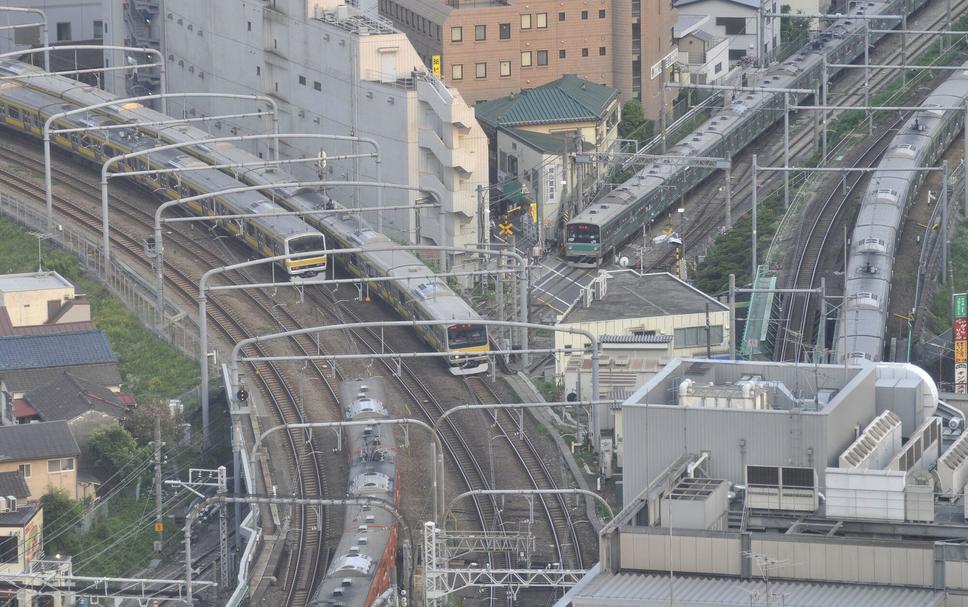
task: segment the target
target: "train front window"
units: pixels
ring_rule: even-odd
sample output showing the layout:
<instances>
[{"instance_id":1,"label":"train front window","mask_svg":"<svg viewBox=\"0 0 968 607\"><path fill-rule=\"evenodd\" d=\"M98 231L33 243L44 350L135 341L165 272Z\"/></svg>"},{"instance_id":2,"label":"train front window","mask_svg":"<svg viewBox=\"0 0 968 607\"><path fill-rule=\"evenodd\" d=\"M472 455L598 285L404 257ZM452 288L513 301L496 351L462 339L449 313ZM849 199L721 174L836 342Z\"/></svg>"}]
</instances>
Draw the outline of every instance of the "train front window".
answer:
<instances>
[{"instance_id":1,"label":"train front window","mask_svg":"<svg viewBox=\"0 0 968 607\"><path fill-rule=\"evenodd\" d=\"M448 345L450 349L465 348L469 347L482 346L487 344L487 338L485 326L481 325L462 324L448 326Z\"/></svg>"},{"instance_id":2,"label":"train front window","mask_svg":"<svg viewBox=\"0 0 968 607\"><path fill-rule=\"evenodd\" d=\"M593 244L599 242L599 226L588 224L572 224L568 226L567 242L572 243Z\"/></svg>"},{"instance_id":3,"label":"train front window","mask_svg":"<svg viewBox=\"0 0 968 607\"><path fill-rule=\"evenodd\" d=\"M294 254L325 250L325 238L321 236L305 236L293 239L289 241L289 253Z\"/></svg>"}]
</instances>

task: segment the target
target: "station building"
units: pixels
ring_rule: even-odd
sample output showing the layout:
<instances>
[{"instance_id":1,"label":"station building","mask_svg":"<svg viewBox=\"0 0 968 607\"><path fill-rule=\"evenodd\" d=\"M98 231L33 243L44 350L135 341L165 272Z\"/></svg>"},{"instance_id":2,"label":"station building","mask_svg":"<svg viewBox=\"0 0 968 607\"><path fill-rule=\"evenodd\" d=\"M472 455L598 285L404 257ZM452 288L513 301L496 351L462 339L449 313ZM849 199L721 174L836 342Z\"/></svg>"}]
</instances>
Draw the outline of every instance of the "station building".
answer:
<instances>
[{"instance_id":1,"label":"station building","mask_svg":"<svg viewBox=\"0 0 968 607\"><path fill-rule=\"evenodd\" d=\"M621 412L626 433L622 512L602 529L599 564L558 602L558 606L661 605L798 605L906 607L968 605L968 563L965 486L968 475L968 441L962 414L939 399L935 384L923 370L912 365L888 363L859 367L697 359L675 360L622 403Z\"/></svg>"}]
</instances>

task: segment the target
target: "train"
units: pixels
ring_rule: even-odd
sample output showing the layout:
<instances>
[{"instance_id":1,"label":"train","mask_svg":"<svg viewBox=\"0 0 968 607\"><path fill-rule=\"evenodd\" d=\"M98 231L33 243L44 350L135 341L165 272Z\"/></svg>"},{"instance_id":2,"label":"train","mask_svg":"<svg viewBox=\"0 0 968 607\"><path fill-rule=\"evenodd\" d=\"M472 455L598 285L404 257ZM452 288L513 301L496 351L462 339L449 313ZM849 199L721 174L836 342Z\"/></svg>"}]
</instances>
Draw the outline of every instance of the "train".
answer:
<instances>
[{"instance_id":1,"label":"train","mask_svg":"<svg viewBox=\"0 0 968 607\"><path fill-rule=\"evenodd\" d=\"M919 110L913 113L893 138L864 193L850 242L845 281L845 296L843 310L838 321L833 350L836 361L851 364L885 360L885 335L890 312L889 301L896 249L907 209L927 175L925 171L915 171L913 167L933 166L964 126L964 110L945 110L940 108L964 107L968 96L968 61L961 70L955 71L927 97Z\"/></svg>"},{"instance_id":2,"label":"train","mask_svg":"<svg viewBox=\"0 0 968 607\"><path fill-rule=\"evenodd\" d=\"M566 223L564 248L566 262L576 267L598 267L634 236L640 234L643 225L650 224L685 192L702 182L715 169L674 163L666 158L647 162L623 183L592 202ZM826 54L828 64L848 64L864 53L863 16L914 13L927 1L888 0L883 2L854 2L848 14L835 21L812 41L786 60L768 69L761 75L751 75L747 87L780 88L815 90L820 86L823 58ZM739 152L781 118L784 112L784 93L759 90L738 94L682 141L666 150L668 155L681 156L725 157ZM808 95L789 93L791 103L802 100ZM871 33L870 39L873 44L884 35ZM830 68L828 75L831 79L838 71Z\"/></svg>"},{"instance_id":3,"label":"train","mask_svg":"<svg viewBox=\"0 0 968 607\"><path fill-rule=\"evenodd\" d=\"M397 521L385 510L375 506L349 505L345 507L343 532L329 567L316 588L313 604L335 607L369 607L384 593L391 589L394 578L399 529ZM395 507L399 506L399 475L396 444L392 425L358 425L345 427L344 434L349 452L349 474L346 495L350 497L367 497L382 500ZM347 422L388 418L383 381L379 376L343 381L340 386L340 399Z\"/></svg>"},{"instance_id":4,"label":"train","mask_svg":"<svg viewBox=\"0 0 968 607\"><path fill-rule=\"evenodd\" d=\"M322 191L308 188L290 189L277 185L296 181L290 174L270 166L241 170L205 168L213 164L258 163L259 158L234 145L220 142L212 145L200 143L121 161L112 169L116 171L141 171L191 167L191 172L168 173L131 177L142 187L164 198L175 199L255 185L265 185L264 190L227 194L185 204L186 210L199 216L250 214L248 219L212 219L215 225L263 256L293 255L280 265L290 277L306 278L328 270L328 256L306 256L308 252L337 248L361 248L369 250L334 260L349 273L358 278L390 278L367 286L406 320L464 320L468 322L413 327L423 341L436 351L449 353L445 360L452 375L466 375L487 372L491 341L487 325L477 323L481 316L415 255L395 247L395 243L348 213L337 212L344 207ZM99 166L112 157L168 144L187 143L213 138L206 132L188 125L138 126L136 122L156 123L172 119L139 103L119 99L116 104L54 120L52 130L130 124L130 128L55 134L50 137L53 144ZM0 125L39 138L46 120L54 114L117 99L114 95L65 77L44 75L42 69L18 61L0 61ZM323 215L259 217L276 211L338 211Z\"/></svg>"}]
</instances>

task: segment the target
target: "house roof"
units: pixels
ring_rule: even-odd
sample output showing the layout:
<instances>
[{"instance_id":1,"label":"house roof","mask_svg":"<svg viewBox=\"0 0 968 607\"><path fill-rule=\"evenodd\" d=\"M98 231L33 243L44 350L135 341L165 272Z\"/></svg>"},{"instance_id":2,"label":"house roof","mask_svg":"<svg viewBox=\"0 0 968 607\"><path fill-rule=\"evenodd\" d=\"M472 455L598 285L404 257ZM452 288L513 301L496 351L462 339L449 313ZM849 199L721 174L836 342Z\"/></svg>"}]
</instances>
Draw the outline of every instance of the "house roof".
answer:
<instances>
[{"instance_id":1,"label":"house roof","mask_svg":"<svg viewBox=\"0 0 968 607\"><path fill-rule=\"evenodd\" d=\"M66 421L53 421L0 427L0 461L25 461L58 457L76 456L80 454L80 449Z\"/></svg>"},{"instance_id":2,"label":"house roof","mask_svg":"<svg viewBox=\"0 0 968 607\"><path fill-rule=\"evenodd\" d=\"M12 399L13 413L15 418L33 417L37 415L38 413L27 401L21 398L21 399Z\"/></svg>"},{"instance_id":3,"label":"house roof","mask_svg":"<svg viewBox=\"0 0 968 607\"><path fill-rule=\"evenodd\" d=\"M13 336L0 338L0 371L23 369L56 367L113 362L118 361L103 330L69 333L61 333L45 335Z\"/></svg>"},{"instance_id":4,"label":"house roof","mask_svg":"<svg viewBox=\"0 0 968 607\"><path fill-rule=\"evenodd\" d=\"M52 271L46 272L35 272L0 275L0 293L22 292L53 289L72 288L75 286L56 272Z\"/></svg>"},{"instance_id":5,"label":"house roof","mask_svg":"<svg viewBox=\"0 0 968 607\"><path fill-rule=\"evenodd\" d=\"M53 367L49 368L24 369L4 371L0 370L0 376L11 393L25 393L51 382L63 371L66 367ZM116 362L107 363L69 366L71 373L88 381L107 387L120 386L122 382Z\"/></svg>"},{"instance_id":6,"label":"house roof","mask_svg":"<svg viewBox=\"0 0 968 607\"><path fill-rule=\"evenodd\" d=\"M576 304L560 322L566 324L612 320L668 316L704 313L708 304L709 312L719 312L729 309L721 303L669 273L638 274L632 271L615 271L609 273L605 298L594 300L588 308Z\"/></svg>"},{"instance_id":7,"label":"house roof","mask_svg":"<svg viewBox=\"0 0 968 607\"><path fill-rule=\"evenodd\" d=\"M20 471L0 472L0 497L5 496L13 496L17 498L25 498L30 496L30 490L23 476Z\"/></svg>"},{"instance_id":8,"label":"house roof","mask_svg":"<svg viewBox=\"0 0 968 607\"><path fill-rule=\"evenodd\" d=\"M59 323L14 327L9 317L9 314L4 306L0 306L0 337L13 336L22 336L61 333L83 332L96 330L97 328L93 321L85 321L66 323ZM70 306L63 306L62 312L67 310Z\"/></svg>"},{"instance_id":9,"label":"house roof","mask_svg":"<svg viewBox=\"0 0 968 607\"><path fill-rule=\"evenodd\" d=\"M573 75L566 75L559 79L536 88L523 90L517 94L477 104L474 109L477 120L492 127L585 122L596 122L604 119L611 103L618 97L619 90L592 82Z\"/></svg>"},{"instance_id":10,"label":"house roof","mask_svg":"<svg viewBox=\"0 0 968 607\"><path fill-rule=\"evenodd\" d=\"M115 417L120 417L128 408L118 395L98 384L79 377L68 371L62 371L54 380L27 393L25 397L31 407L36 410L44 421L66 420L70 421L81 415L90 411L97 411Z\"/></svg>"},{"instance_id":11,"label":"house roof","mask_svg":"<svg viewBox=\"0 0 968 607\"><path fill-rule=\"evenodd\" d=\"M674 32L675 38L680 38L694 31L709 20L709 16L700 14L678 14Z\"/></svg>"},{"instance_id":12,"label":"house roof","mask_svg":"<svg viewBox=\"0 0 968 607\"><path fill-rule=\"evenodd\" d=\"M500 131L519 140L526 145L543 153L559 155L575 151L575 141L573 133L562 133L552 134L535 132L517 128L510 128L500 127ZM583 141L582 151L594 150L595 146L591 142Z\"/></svg>"}]
</instances>

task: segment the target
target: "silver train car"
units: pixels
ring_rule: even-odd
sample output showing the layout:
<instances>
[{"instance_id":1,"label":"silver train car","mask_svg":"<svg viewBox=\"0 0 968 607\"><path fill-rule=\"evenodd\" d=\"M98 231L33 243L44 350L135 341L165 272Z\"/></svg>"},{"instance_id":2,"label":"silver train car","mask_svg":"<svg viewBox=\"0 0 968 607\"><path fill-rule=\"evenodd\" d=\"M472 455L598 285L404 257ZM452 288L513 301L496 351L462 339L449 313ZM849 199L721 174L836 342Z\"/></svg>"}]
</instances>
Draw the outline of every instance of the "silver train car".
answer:
<instances>
[{"instance_id":1,"label":"silver train car","mask_svg":"<svg viewBox=\"0 0 968 607\"><path fill-rule=\"evenodd\" d=\"M324 577L320 580L312 604L333 607L368 607L389 588L393 581L399 530L397 523L387 511L377 507L350 505L345 508L343 534L334 551L334 557ZM399 506L399 490L396 445L392 426L384 425L346 426L344 435L349 453L349 480L346 493L349 497L368 497L383 500L394 506ZM389 418L382 379L377 377L344 381L339 388L346 421Z\"/></svg>"},{"instance_id":2,"label":"silver train car","mask_svg":"<svg viewBox=\"0 0 968 607\"><path fill-rule=\"evenodd\" d=\"M273 185L297 181L278 168L224 169L199 168L210 164L258 163L259 158L229 143L197 144L131 159L118 165L115 171L195 167L201 170L137 177L139 184L162 197L173 199L249 185L266 185L265 190L223 195L186 206L195 215L252 214L251 220L218 220L219 226L265 256L297 254L317 250L360 247L374 250L336 260L350 273L358 277L390 277L395 280L372 283L371 289L405 319L428 320L479 319L477 312L445 284L416 256L406 251L386 251L395 243L345 213L299 217L258 217L265 212L339 210L338 203L316 189L287 190ZM132 124L131 128L53 135L52 142L76 155L101 165L109 157L167 144L186 143L213 138L209 133L187 125L135 126L134 121L158 122L169 118L138 103L120 102L105 107L55 120L54 128L74 128L114 124ZM39 137L45 120L53 114L116 99L112 94L63 77L42 75L41 69L19 62L0 62L0 76L10 78L0 83L0 124ZM414 328L423 340L435 350L449 353L446 362L452 374L461 375L485 372L488 367L489 338L487 326L472 322ZM285 269L291 276L309 276L325 270L329 260L324 256L286 260Z\"/></svg>"},{"instance_id":3,"label":"silver train car","mask_svg":"<svg viewBox=\"0 0 968 607\"><path fill-rule=\"evenodd\" d=\"M681 192L687 191L711 174L712 169L686 166L666 160L648 162L624 183L590 204L566 224L564 248L566 260L573 266L595 267L617 252L632 236L640 234L643 224L649 224L679 198ZM748 87L815 89L820 84L824 54L830 64L850 63L863 53L864 39L862 35L864 23L858 16L879 14L894 15L918 10L926 1L887 0L887 1L852 3L848 15L835 21L813 41L787 60L768 69L759 77L751 77ZM728 153L737 153L783 116L784 100L783 93L757 91L740 94L685 139L667 150L668 155L685 156L726 157ZM806 96L790 94L791 104ZM832 78L837 70L830 69L827 74ZM872 43L882 36L871 34Z\"/></svg>"},{"instance_id":4,"label":"silver train car","mask_svg":"<svg viewBox=\"0 0 968 607\"><path fill-rule=\"evenodd\" d=\"M840 317L833 347L836 361L857 364L867 361L883 361L885 353L885 332L890 311L889 300L899 233L909 205L926 176L926 172L912 170L912 167L933 166L963 127L964 112L938 109L946 107L964 107L968 94L968 63L964 63L965 70L956 71L932 93L897 133L879 164L863 196L850 243L845 288L844 311Z\"/></svg>"}]
</instances>

